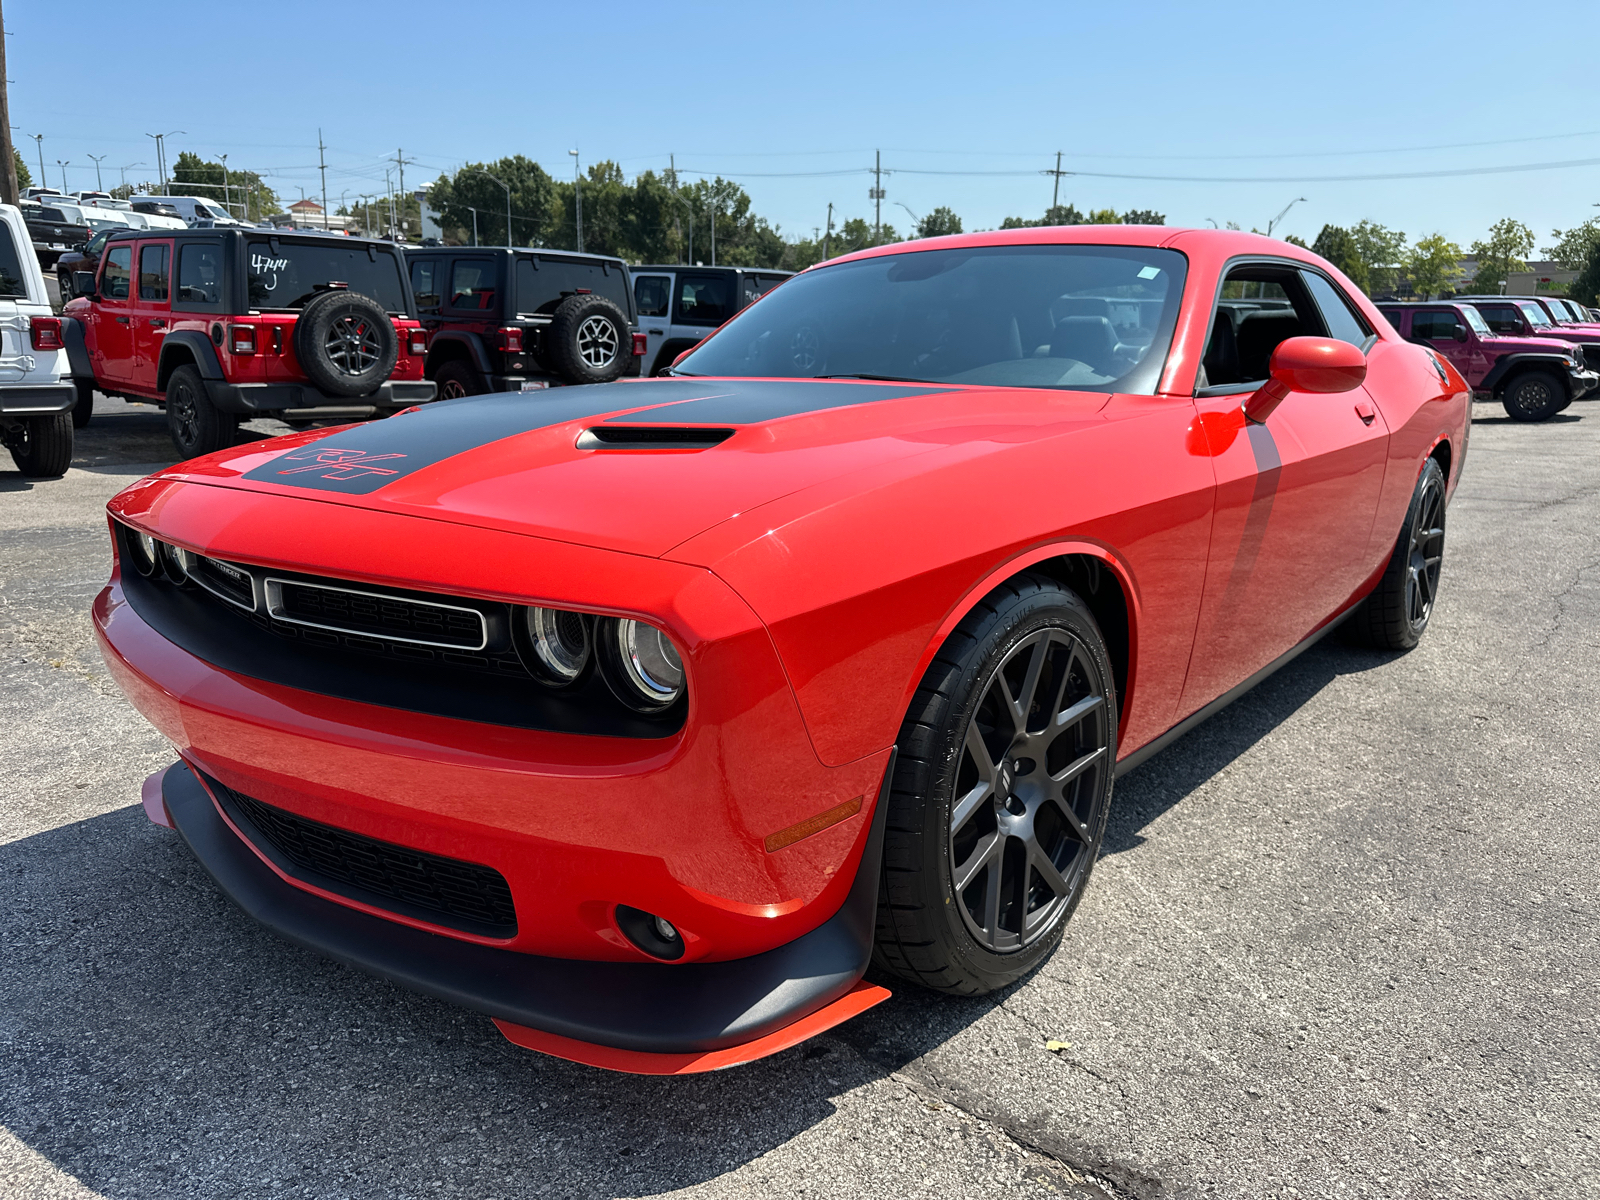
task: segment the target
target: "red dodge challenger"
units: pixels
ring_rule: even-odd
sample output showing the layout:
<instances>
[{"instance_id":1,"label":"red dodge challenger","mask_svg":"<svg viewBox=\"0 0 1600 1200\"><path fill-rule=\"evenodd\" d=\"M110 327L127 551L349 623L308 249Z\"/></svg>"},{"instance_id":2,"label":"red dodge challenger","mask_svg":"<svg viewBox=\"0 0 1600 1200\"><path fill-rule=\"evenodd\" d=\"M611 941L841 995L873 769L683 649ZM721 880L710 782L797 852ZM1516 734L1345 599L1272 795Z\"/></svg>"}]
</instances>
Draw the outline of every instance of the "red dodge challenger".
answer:
<instances>
[{"instance_id":1,"label":"red dodge challenger","mask_svg":"<svg viewBox=\"0 0 1600 1200\"><path fill-rule=\"evenodd\" d=\"M143 799L243 909L289 938L351 964L489 1015L516 1044L612 1069L672 1074L734 1065L795 1044L887 997L867 967L949 993L977 994L1011 983L1049 956L1088 884L1115 780L1341 623L1380 648L1415 646L1437 597L1446 508L1467 451L1469 390L1448 363L1401 338L1349 280L1306 251L1252 234L1084 225L930 239L870 250L805 271L729 321L661 378L437 403L379 422L255 442L181 464L127 488L108 506L116 566L93 611L105 659L131 700L174 745L181 760L148 781Z\"/></svg>"}]
</instances>

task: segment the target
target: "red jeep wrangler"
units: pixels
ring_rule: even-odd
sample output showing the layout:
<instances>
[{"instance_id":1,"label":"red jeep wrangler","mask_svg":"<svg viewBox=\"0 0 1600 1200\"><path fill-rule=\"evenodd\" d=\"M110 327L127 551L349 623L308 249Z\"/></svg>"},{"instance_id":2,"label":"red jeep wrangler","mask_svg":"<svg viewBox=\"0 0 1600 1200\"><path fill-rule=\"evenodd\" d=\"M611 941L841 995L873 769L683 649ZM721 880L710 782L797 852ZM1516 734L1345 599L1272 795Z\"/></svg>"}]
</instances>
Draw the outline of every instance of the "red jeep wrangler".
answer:
<instances>
[{"instance_id":1,"label":"red jeep wrangler","mask_svg":"<svg viewBox=\"0 0 1600 1200\"><path fill-rule=\"evenodd\" d=\"M95 271L76 272L63 326L71 367L81 395L91 389L165 407L170 435L183 457L201 455L233 444L239 420L269 415L297 425L320 419L359 419L381 416L436 398L436 384L422 378L426 344L399 249L389 242L333 236L256 230L120 231L106 240Z\"/></svg>"}]
</instances>

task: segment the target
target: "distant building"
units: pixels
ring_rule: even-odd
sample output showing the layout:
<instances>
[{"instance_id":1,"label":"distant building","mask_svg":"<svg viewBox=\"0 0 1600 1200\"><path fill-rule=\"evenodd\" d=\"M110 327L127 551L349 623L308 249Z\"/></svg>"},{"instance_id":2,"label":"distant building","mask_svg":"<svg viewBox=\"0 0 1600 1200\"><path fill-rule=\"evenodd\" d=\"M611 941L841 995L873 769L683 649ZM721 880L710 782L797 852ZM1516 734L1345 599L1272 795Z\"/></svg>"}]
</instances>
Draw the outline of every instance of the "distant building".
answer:
<instances>
[{"instance_id":1,"label":"distant building","mask_svg":"<svg viewBox=\"0 0 1600 1200\"><path fill-rule=\"evenodd\" d=\"M322 206L314 200L306 198L289 205L286 211L269 218L272 224L284 228L346 232L355 222L351 218L334 214L326 214Z\"/></svg>"}]
</instances>

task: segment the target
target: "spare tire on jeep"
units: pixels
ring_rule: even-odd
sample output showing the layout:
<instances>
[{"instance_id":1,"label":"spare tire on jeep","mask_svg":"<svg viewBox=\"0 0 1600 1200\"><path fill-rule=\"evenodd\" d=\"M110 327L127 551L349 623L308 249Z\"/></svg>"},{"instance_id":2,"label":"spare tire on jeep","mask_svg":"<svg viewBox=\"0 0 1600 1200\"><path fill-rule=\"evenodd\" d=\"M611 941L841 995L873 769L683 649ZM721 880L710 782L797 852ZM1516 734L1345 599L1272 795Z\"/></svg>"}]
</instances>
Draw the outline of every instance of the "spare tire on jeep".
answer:
<instances>
[{"instance_id":1,"label":"spare tire on jeep","mask_svg":"<svg viewBox=\"0 0 1600 1200\"><path fill-rule=\"evenodd\" d=\"M545 367L569 383L578 384L611 382L621 377L630 360L632 346L627 317L614 302L599 294L580 292L564 298L555 309L540 356Z\"/></svg>"},{"instance_id":2,"label":"spare tire on jeep","mask_svg":"<svg viewBox=\"0 0 1600 1200\"><path fill-rule=\"evenodd\" d=\"M305 305L293 331L293 348L299 364L310 382L328 396L355 397L369 395L389 379L397 361L398 335L388 313L375 301L362 294L342 289L331 289L315 295Z\"/></svg>"}]
</instances>

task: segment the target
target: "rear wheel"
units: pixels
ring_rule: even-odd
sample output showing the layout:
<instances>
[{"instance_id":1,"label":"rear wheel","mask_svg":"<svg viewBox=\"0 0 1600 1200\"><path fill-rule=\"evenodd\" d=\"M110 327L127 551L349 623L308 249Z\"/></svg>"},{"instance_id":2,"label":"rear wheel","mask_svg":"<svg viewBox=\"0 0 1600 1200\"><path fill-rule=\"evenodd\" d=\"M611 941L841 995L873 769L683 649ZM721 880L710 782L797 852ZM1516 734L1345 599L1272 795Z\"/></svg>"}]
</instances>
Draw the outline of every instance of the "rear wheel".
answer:
<instances>
[{"instance_id":1,"label":"rear wheel","mask_svg":"<svg viewBox=\"0 0 1600 1200\"><path fill-rule=\"evenodd\" d=\"M178 452L185 458L191 458L231 446L236 436L238 420L236 415L222 412L209 399L197 369L190 364L176 368L169 380L166 391L166 413L170 436Z\"/></svg>"},{"instance_id":2,"label":"rear wheel","mask_svg":"<svg viewBox=\"0 0 1600 1200\"><path fill-rule=\"evenodd\" d=\"M1445 537L1445 476L1436 459L1428 459L1420 475L1396 546L1380 582L1351 616L1348 630L1355 639L1382 649L1408 650L1416 646L1430 621L1438 591Z\"/></svg>"},{"instance_id":3,"label":"rear wheel","mask_svg":"<svg viewBox=\"0 0 1600 1200\"><path fill-rule=\"evenodd\" d=\"M1568 392L1561 380L1551 373L1543 371L1531 371L1517 377L1507 384L1502 394L1502 405L1513 420L1524 422L1538 422L1546 420L1566 407Z\"/></svg>"},{"instance_id":4,"label":"rear wheel","mask_svg":"<svg viewBox=\"0 0 1600 1200\"><path fill-rule=\"evenodd\" d=\"M5 443L20 473L30 478L52 478L62 476L70 466L73 449L73 426L70 412L21 418L18 427L6 435Z\"/></svg>"},{"instance_id":5,"label":"rear wheel","mask_svg":"<svg viewBox=\"0 0 1600 1200\"><path fill-rule=\"evenodd\" d=\"M961 994L982 994L1018 979L1052 953L1082 895L1100 846L1111 797L1116 735L1116 705L1108 655L1092 614L1075 594L1048 578L1029 574L1007 584L980 604L952 634L925 675L902 727L888 804L884 867L874 954L881 966L924 987Z\"/></svg>"},{"instance_id":6,"label":"rear wheel","mask_svg":"<svg viewBox=\"0 0 1600 1200\"><path fill-rule=\"evenodd\" d=\"M456 360L445 362L433 376L437 385L439 399L451 399L487 392L487 386L467 362Z\"/></svg>"}]
</instances>

